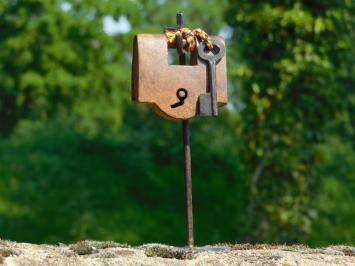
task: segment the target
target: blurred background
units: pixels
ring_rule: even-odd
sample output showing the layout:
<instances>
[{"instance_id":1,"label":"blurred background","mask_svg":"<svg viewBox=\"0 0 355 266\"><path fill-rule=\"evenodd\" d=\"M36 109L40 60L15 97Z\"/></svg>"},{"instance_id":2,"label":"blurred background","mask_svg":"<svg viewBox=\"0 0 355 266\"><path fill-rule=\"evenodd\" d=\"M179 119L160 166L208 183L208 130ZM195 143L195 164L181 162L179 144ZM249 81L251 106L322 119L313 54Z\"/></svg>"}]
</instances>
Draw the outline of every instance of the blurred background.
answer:
<instances>
[{"instance_id":1,"label":"blurred background","mask_svg":"<svg viewBox=\"0 0 355 266\"><path fill-rule=\"evenodd\" d=\"M160 118L148 106L132 104L130 93L132 38L137 33L162 33L165 26L174 26L177 11L183 11L189 28L200 27L210 34L225 36L227 44L229 91L229 105L221 109L219 119L199 118L191 121L194 214L196 245L221 242L240 243L306 243L313 246L340 243L355 245L355 129L354 4L352 0L271 1L219 0L170 1L164 0L8 0L0 2L0 238L37 243L65 243L83 239L112 240L136 245L149 242L160 242L181 246L185 245L184 188L181 123Z\"/></svg>"}]
</instances>

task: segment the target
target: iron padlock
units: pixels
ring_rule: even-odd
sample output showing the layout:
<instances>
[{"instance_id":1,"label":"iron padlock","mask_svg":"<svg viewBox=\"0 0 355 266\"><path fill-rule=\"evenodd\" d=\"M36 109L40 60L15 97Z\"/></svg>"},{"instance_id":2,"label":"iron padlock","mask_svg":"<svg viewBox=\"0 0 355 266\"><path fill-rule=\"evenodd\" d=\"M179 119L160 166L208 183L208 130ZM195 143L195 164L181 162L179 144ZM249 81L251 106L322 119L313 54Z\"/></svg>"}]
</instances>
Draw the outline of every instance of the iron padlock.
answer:
<instances>
[{"instance_id":1,"label":"iron padlock","mask_svg":"<svg viewBox=\"0 0 355 266\"><path fill-rule=\"evenodd\" d=\"M206 94L208 86L208 68L206 62L198 58L194 65L169 65L168 60L168 47L165 35L161 34L139 34L134 37L133 52L132 77L132 101L150 104L157 113L167 118L184 120L192 118L199 115L199 96ZM226 55L216 64L216 80L217 98L218 106L222 106L226 104L228 99L227 90ZM211 37L212 41L214 39L221 41L224 46L224 41L222 37Z\"/></svg>"}]
</instances>

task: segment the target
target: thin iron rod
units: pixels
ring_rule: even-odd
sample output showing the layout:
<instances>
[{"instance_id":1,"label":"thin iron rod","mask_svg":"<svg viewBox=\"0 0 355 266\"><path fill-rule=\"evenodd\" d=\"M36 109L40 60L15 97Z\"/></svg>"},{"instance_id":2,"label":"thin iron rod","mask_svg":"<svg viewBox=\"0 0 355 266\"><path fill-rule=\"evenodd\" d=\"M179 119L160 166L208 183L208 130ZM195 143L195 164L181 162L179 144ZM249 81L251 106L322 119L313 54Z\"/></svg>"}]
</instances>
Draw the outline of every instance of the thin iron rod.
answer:
<instances>
[{"instance_id":1,"label":"thin iron rod","mask_svg":"<svg viewBox=\"0 0 355 266\"><path fill-rule=\"evenodd\" d=\"M191 165L191 161L190 138L190 131L189 120L183 120L182 124L183 134L184 161L185 188L186 202L186 224L187 244L190 248L194 246L193 223L193 215L192 192L192 186Z\"/></svg>"},{"instance_id":2,"label":"thin iron rod","mask_svg":"<svg viewBox=\"0 0 355 266\"><path fill-rule=\"evenodd\" d=\"M187 244L190 248L194 246L193 221L193 215L192 192L192 187L191 164L191 160L190 137L190 131L189 120L182 120L183 142L184 164L185 187L186 207L186 232ZM184 14L179 12L176 17L178 27L180 28L184 26ZM186 65L186 56L184 52L179 55L179 65Z\"/></svg>"}]
</instances>

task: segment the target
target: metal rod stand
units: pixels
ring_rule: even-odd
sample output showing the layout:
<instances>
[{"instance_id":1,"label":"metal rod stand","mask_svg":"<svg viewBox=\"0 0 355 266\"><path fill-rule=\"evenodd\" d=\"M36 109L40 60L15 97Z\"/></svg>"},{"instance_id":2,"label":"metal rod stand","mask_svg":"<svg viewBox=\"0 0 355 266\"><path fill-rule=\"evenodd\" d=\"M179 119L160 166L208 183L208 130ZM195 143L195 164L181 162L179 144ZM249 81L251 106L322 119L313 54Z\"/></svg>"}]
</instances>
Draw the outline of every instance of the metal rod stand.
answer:
<instances>
[{"instance_id":1,"label":"metal rod stand","mask_svg":"<svg viewBox=\"0 0 355 266\"><path fill-rule=\"evenodd\" d=\"M186 204L186 229L187 245L192 248L194 245L193 222L193 216L192 193L192 186L191 165L191 161L190 138L190 133L189 120L183 120L182 124L183 136L184 161L185 188Z\"/></svg>"},{"instance_id":2,"label":"metal rod stand","mask_svg":"<svg viewBox=\"0 0 355 266\"><path fill-rule=\"evenodd\" d=\"M183 142L184 164L185 187L186 209L186 234L187 244L191 249L194 245L193 220L193 216L192 193L192 186L191 165L191 161L190 138L190 133L189 120L183 120L182 124ZM184 27L184 17L183 13L178 13L176 17L178 28ZM180 65L186 65L186 57L184 53L179 54L179 61Z\"/></svg>"}]
</instances>

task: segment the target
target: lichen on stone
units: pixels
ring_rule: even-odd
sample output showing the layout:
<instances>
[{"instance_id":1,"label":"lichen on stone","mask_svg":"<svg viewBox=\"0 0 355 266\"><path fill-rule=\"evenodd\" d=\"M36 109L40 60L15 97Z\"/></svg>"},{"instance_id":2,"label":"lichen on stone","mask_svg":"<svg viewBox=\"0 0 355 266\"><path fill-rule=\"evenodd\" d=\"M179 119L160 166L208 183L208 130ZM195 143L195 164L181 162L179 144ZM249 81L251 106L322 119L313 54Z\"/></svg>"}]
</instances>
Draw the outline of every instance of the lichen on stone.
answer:
<instances>
[{"instance_id":1,"label":"lichen on stone","mask_svg":"<svg viewBox=\"0 0 355 266\"><path fill-rule=\"evenodd\" d=\"M195 257L192 249L171 247L161 245L158 245L154 246L149 246L144 248L144 252L147 257L154 257L181 259L180 260L192 259Z\"/></svg>"},{"instance_id":2,"label":"lichen on stone","mask_svg":"<svg viewBox=\"0 0 355 266\"><path fill-rule=\"evenodd\" d=\"M88 243L88 241L80 241L70 246L70 249L77 253L79 255L86 255L94 253L96 250L93 246Z\"/></svg>"},{"instance_id":3,"label":"lichen on stone","mask_svg":"<svg viewBox=\"0 0 355 266\"><path fill-rule=\"evenodd\" d=\"M84 240L86 241L81 241L74 244L70 246L70 249L74 251L79 255L85 255L92 254L98 252L98 250L110 248L126 248L131 247L127 244L118 243L111 241L102 241Z\"/></svg>"},{"instance_id":4,"label":"lichen on stone","mask_svg":"<svg viewBox=\"0 0 355 266\"><path fill-rule=\"evenodd\" d=\"M11 256L18 256L22 253L20 251L16 251L10 248L6 247L0 247L0 264L3 264L4 262L4 258Z\"/></svg>"},{"instance_id":5,"label":"lichen on stone","mask_svg":"<svg viewBox=\"0 0 355 266\"><path fill-rule=\"evenodd\" d=\"M0 248L0 257L3 257L16 256L20 255L20 252L16 251L12 249L8 248L4 247L6 248L1 247L3 248Z\"/></svg>"}]
</instances>

